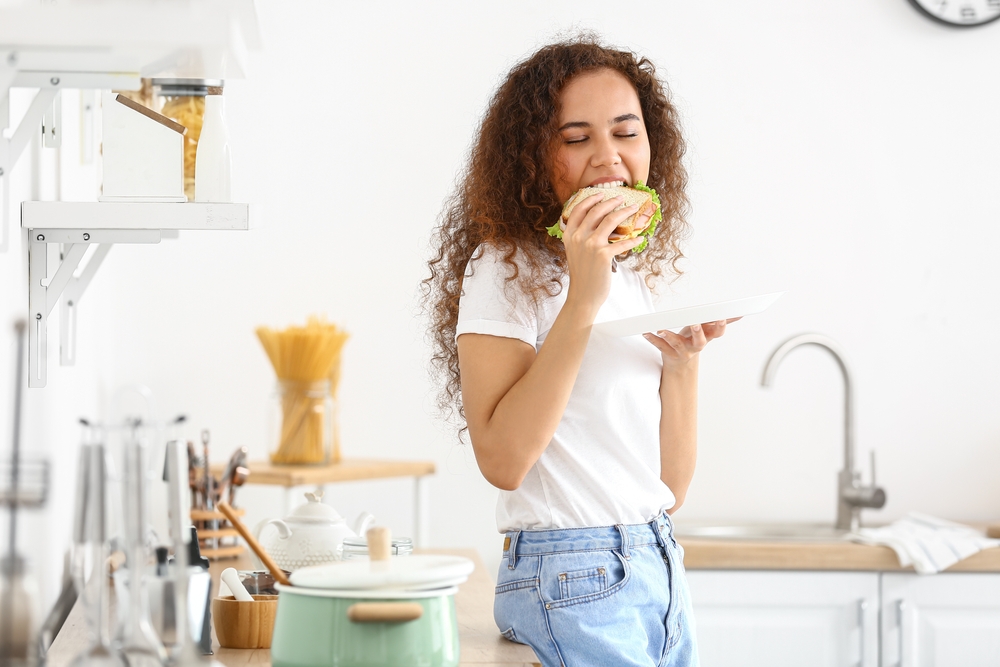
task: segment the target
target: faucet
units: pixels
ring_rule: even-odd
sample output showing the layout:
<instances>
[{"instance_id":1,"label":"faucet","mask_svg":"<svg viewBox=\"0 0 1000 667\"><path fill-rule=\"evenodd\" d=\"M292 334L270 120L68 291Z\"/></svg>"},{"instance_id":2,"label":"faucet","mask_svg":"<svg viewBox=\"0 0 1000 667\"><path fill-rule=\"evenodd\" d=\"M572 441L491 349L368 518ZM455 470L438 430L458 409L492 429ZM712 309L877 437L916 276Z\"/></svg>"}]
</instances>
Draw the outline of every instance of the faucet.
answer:
<instances>
[{"instance_id":1,"label":"faucet","mask_svg":"<svg viewBox=\"0 0 1000 667\"><path fill-rule=\"evenodd\" d=\"M860 512L862 508L882 508L886 500L885 491L875 485L874 451L871 455L872 481L871 486L862 486L859 472L855 468L852 382L845 358L838 344L827 336L815 333L806 333L791 337L776 348L766 363L761 380L761 385L768 388L772 384L779 365L786 355L794 349L804 345L815 345L828 351L835 359L843 375L844 385L844 466L838 476L838 504L836 529L855 532L860 526Z\"/></svg>"}]
</instances>

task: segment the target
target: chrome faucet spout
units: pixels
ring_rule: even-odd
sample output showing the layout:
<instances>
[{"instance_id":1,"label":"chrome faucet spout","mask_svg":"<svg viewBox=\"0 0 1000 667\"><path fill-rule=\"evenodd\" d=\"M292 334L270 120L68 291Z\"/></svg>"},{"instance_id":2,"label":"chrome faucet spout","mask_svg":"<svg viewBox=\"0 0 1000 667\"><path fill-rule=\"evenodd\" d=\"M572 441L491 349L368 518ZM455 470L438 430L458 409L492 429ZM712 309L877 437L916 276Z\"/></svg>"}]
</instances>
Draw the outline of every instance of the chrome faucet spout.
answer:
<instances>
[{"instance_id":1,"label":"chrome faucet spout","mask_svg":"<svg viewBox=\"0 0 1000 667\"><path fill-rule=\"evenodd\" d=\"M761 384L765 387L772 386L774 378L783 359L795 348L806 345L811 345L821 347L831 354L837 363L843 375L844 389L844 470L853 471L855 466L854 453L853 398L853 389L851 375L846 362L846 358L840 346L832 339L824 335L816 333L806 333L791 337L773 351L765 366L762 376Z\"/></svg>"},{"instance_id":2,"label":"chrome faucet spout","mask_svg":"<svg viewBox=\"0 0 1000 667\"><path fill-rule=\"evenodd\" d=\"M821 347L832 355L842 372L844 385L844 468L838 474L838 506L836 528L843 530L856 530L860 524L860 511L862 507L881 508L885 502L885 491L874 484L874 457L872 462L873 470L873 481L871 487L860 486L860 474L855 471L855 459L853 401L853 389L851 375L846 362L846 357L838 344L829 337L816 333L806 333L791 337L780 345L773 351L766 364L762 376L761 385L769 388L773 383L777 370L783 360L792 350L801 346L810 345Z\"/></svg>"}]
</instances>

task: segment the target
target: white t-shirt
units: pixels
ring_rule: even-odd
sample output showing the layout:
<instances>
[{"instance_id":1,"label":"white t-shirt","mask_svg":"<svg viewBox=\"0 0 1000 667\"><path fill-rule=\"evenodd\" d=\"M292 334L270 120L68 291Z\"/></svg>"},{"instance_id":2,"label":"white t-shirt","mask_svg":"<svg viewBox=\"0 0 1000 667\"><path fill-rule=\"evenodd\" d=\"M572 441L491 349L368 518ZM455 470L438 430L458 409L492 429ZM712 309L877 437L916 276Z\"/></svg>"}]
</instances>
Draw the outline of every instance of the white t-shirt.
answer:
<instances>
[{"instance_id":1,"label":"white t-shirt","mask_svg":"<svg viewBox=\"0 0 1000 667\"><path fill-rule=\"evenodd\" d=\"M662 362L660 352L641 336L614 339L593 331L567 406L550 443L515 491L500 491L497 510L498 531L535 530L603 526L646 522L676 502L671 491L660 479L659 423L661 412L659 389ZM505 279L512 271L495 249L487 248L481 258L468 264L460 302L456 335L474 333L519 339L540 350L567 296L569 278L564 276L560 295L542 298L537 305ZM653 312L651 293L639 273L620 265L612 275L610 294L597 315L598 322Z\"/></svg>"}]
</instances>

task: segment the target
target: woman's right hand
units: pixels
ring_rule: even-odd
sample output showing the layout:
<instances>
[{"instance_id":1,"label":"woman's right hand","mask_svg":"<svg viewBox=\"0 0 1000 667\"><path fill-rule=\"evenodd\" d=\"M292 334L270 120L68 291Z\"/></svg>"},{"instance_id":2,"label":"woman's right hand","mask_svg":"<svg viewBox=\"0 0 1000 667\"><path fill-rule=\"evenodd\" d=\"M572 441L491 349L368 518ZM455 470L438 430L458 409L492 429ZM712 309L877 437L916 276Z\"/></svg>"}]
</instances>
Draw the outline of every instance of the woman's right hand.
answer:
<instances>
[{"instance_id":1,"label":"woman's right hand","mask_svg":"<svg viewBox=\"0 0 1000 667\"><path fill-rule=\"evenodd\" d=\"M641 244L644 237L640 237L609 243L609 237L616 227L639 209L637 204L615 211L624 199L620 196L604 201L598 193L584 200L574 208L566 224L563 234L570 279L567 302L572 301L585 308L591 315L591 322L609 294L611 281L612 261L615 256L629 251Z\"/></svg>"}]
</instances>

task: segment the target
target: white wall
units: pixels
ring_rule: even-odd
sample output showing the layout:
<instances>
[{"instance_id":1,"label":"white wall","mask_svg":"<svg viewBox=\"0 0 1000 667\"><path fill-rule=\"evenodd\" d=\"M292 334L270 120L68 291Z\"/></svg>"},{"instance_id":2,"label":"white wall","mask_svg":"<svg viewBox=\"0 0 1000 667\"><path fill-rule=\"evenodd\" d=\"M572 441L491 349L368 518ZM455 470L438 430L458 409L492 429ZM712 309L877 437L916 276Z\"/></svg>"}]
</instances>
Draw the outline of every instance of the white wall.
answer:
<instances>
[{"instance_id":1,"label":"white wall","mask_svg":"<svg viewBox=\"0 0 1000 667\"><path fill-rule=\"evenodd\" d=\"M622 8L596 2L436 3L432 6L257 2L266 48L252 60L252 79L227 83L227 110L234 151L234 192L267 227L247 233L184 233L177 242L115 248L88 293L77 369L50 367L50 388L31 391L29 435L68 468L77 413L107 405L109 391L137 381L153 388L163 415L189 414L191 435L210 427L218 454L244 444L264 456L265 407L274 377L252 331L258 325L284 326L321 312L350 330L341 391L345 455L433 460L440 468L431 486L432 544L477 547L492 571L500 554L492 516L496 493L481 479L469 452L435 416L417 289L429 252L427 244L443 199L451 190L487 99L510 66L563 29L589 27L652 58L671 84L688 139L693 232L686 275L663 294L664 304L688 304L787 289L773 309L737 324L702 357L700 467L679 520L735 519L833 521L842 438L840 380L833 361L814 348L789 357L770 391L759 388L759 374L771 349L791 334L813 329L832 336L847 349L856 384L858 461L874 448L889 503L869 519L886 522L914 509L957 519L988 520L1000 512L997 398L1000 355L991 338L1000 321L995 250L1000 244L1000 82L993 68L1000 25L955 31L930 23L902 0L813 3L772 0L761 3L656 3ZM408 481L343 485L329 501L350 518L366 507L401 535L412 532ZM3 313L19 312L24 303L23 249L1 258ZM256 488L241 492L252 521L280 512L278 491ZM54 545L69 535L65 519L51 514L47 526Z\"/></svg>"}]
</instances>

